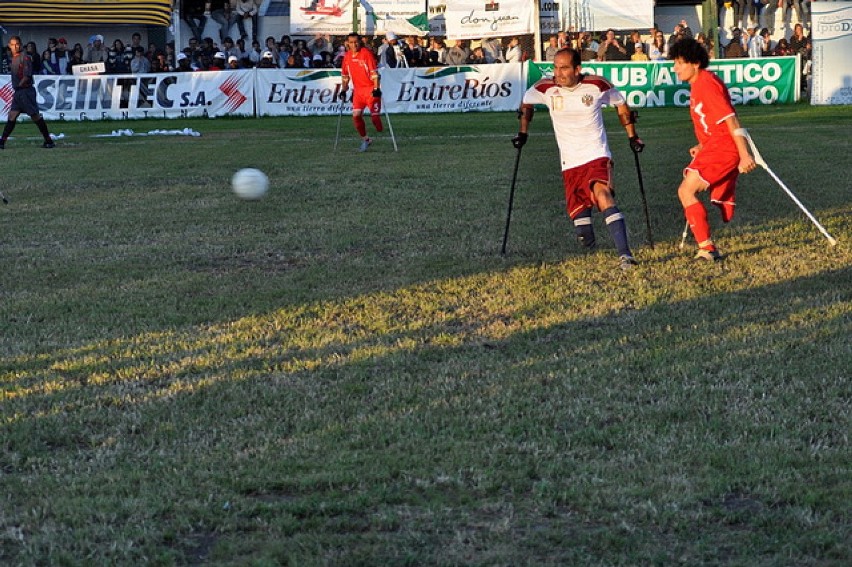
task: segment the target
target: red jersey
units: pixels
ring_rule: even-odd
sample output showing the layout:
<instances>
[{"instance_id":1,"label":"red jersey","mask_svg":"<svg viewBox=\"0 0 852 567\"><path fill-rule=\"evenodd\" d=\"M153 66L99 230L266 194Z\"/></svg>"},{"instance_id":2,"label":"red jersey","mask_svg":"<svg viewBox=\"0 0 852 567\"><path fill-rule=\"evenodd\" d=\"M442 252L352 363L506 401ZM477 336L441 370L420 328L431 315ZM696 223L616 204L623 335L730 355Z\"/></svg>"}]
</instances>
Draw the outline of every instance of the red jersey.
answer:
<instances>
[{"instance_id":1,"label":"red jersey","mask_svg":"<svg viewBox=\"0 0 852 567\"><path fill-rule=\"evenodd\" d=\"M378 76L376 60L373 54L369 49L362 47L357 52L347 51L344 57L341 69L341 76L349 78L356 90L363 89L373 90L374 86L374 78Z\"/></svg>"},{"instance_id":2,"label":"red jersey","mask_svg":"<svg viewBox=\"0 0 852 567\"><path fill-rule=\"evenodd\" d=\"M729 129L724 120L736 114L732 105L728 89L718 76L705 69L700 69L697 77L691 86L690 103L690 111L694 126L695 135L703 150L718 150L737 151Z\"/></svg>"}]
</instances>

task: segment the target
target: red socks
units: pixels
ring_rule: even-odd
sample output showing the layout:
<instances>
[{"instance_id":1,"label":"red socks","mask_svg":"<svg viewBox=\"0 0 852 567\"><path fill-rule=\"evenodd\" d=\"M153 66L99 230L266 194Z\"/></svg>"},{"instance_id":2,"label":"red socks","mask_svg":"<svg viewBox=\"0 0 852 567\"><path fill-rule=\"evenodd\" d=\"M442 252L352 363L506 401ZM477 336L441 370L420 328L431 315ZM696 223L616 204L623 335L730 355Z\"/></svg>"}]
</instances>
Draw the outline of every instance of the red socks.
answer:
<instances>
[{"instance_id":1,"label":"red socks","mask_svg":"<svg viewBox=\"0 0 852 567\"><path fill-rule=\"evenodd\" d=\"M716 250L710 235L710 229L706 210L702 203L697 202L684 209L685 216L692 232L699 247L706 250Z\"/></svg>"},{"instance_id":2,"label":"red socks","mask_svg":"<svg viewBox=\"0 0 852 567\"><path fill-rule=\"evenodd\" d=\"M353 115L353 122L356 130L361 137L366 137L367 133L366 132L366 124L364 119L362 115Z\"/></svg>"}]
</instances>

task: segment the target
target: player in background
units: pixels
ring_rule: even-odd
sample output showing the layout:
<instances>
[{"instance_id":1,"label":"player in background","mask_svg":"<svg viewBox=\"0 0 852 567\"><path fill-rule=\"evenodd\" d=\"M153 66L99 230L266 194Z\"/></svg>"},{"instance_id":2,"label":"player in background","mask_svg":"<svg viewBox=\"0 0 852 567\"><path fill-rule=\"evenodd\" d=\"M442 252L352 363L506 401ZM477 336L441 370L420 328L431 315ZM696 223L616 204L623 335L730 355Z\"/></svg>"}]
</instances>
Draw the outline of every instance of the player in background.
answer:
<instances>
[{"instance_id":1,"label":"player in background","mask_svg":"<svg viewBox=\"0 0 852 567\"><path fill-rule=\"evenodd\" d=\"M616 246L622 269L628 269L636 263L629 246L625 220L615 201L611 175L612 163L601 109L606 105L615 106L620 120L627 133L632 150L637 153L642 151L644 144L636 133L635 125L636 113L630 110L621 93L604 78L581 73L581 58L579 52L571 48L562 48L555 54L553 78L543 78L526 91L519 114L520 123L519 132L512 142L516 148L522 147L528 139L528 128L534 114L534 105L544 105L548 108L560 153L564 189L568 216L572 219L579 242L590 250L596 243L592 220L592 208L596 207L603 215L608 230Z\"/></svg>"},{"instance_id":2,"label":"player in background","mask_svg":"<svg viewBox=\"0 0 852 567\"><path fill-rule=\"evenodd\" d=\"M32 59L22 49L20 36L12 36L9 41L8 46L12 56L10 64L11 85L14 92L7 118L0 142L0 149L5 149L5 143L15 127L18 116L23 112L29 115L38 128L44 139L43 148L54 148L55 144L51 137L43 117L39 111L33 79Z\"/></svg>"},{"instance_id":3,"label":"player in background","mask_svg":"<svg viewBox=\"0 0 852 567\"><path fill-rule=\"evenodd\" d=\"M367 136L366 125L363 115L364 108L369 108L371 121L377 132L383 132L383 127L380 116L381 108L381 101L380 78L377 70L376 59L370 50L362 46L360 36L355 33L351 33L347 36L346 43L347 50L342 63L341 74L340 96L343 101L351 81L353 86L352 107L353 122L356 130L362 139L359 149L362 152L366 151L372 142L371 138Z\"/></svg>"},{"instance_id":4,"label":"player in background","mask_svg":"<svg viewBox=\"0 0 852 567\"><path fill-rule=\"evenodd\" d=\"M674 62L674 70L679 80L691 84L690 111L698 144L688 150L693 160L683 171L683 179L678 189L678 196L684 209L686 219L698 245L697 259L716 261L722 258L712 239L706 209L697 196L699 192L709 190L711 203L719 207L723 222L729 222L734 214L736 184L739 173L748 173L756 168L756 164L749 152L745 130L741 126L731 102L728 89L716 75L706 69L709 63L708 53L704 47L692 38L685 38L672 45L669 56Z\"/></svg>"}]
</instances>

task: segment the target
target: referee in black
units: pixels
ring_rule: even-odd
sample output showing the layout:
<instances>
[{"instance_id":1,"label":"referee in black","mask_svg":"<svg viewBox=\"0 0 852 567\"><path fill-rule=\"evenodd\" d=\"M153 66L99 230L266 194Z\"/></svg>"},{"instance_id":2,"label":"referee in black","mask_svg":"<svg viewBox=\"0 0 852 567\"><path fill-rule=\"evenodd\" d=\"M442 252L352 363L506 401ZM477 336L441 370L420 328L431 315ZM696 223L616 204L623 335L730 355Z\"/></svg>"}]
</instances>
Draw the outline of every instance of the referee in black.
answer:
<instances>
[{"instance_id":1,"label":"referee in black","mask_svg":"<svg viewBox=\"0 0 852 567\"><path fill-rule=\"evenodd\" d=\"M33 79L32 60L22 49L21 38L17 36L11 36L8 46L12 55L10 67L11 83L14 93L7 119L0 141L0 149L5 149L5 144L9 136L15 127L18 116L23 112L29 115L40 131L44 139L43 148L54 148L55 144L51 138L46 123L39 111Z\"/></svg>"}]
</instances>

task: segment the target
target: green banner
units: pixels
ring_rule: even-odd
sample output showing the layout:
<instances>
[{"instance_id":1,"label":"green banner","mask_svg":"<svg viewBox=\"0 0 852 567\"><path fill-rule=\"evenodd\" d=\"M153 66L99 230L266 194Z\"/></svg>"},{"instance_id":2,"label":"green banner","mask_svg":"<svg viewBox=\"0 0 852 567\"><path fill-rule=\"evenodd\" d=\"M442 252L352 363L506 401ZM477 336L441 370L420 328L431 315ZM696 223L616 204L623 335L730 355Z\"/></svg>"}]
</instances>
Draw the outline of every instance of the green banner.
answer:
<instances>
[{"instance_id":1,"label":"green banner","mask_svg":"<svg viewBox=\"0 0 852 567\"><path fill-rule=\"evenodd\" d=\"M734 105L751 104L765 105L797 102L799 89L799 64L796 56L752 59L711 60L709 69L717 74L728 87ZM583 63L583 72L603 76L621 91L631 107L640 108L670 106L689 106L689 84L678 81L671 61L639 62L602 62L588 61ZM531 63L528 68L526 85L530 86L546 75L552 74L552 63Z\"/></svg>"}]
</instances>

